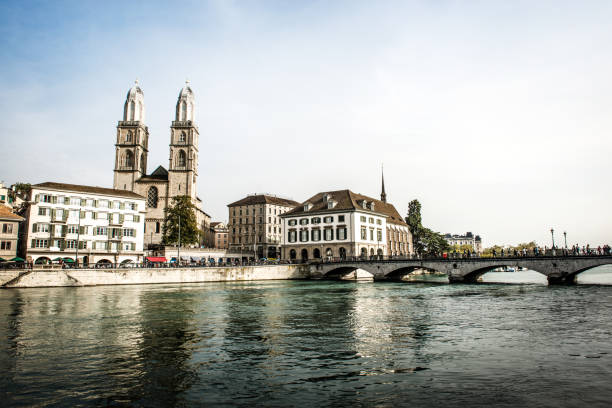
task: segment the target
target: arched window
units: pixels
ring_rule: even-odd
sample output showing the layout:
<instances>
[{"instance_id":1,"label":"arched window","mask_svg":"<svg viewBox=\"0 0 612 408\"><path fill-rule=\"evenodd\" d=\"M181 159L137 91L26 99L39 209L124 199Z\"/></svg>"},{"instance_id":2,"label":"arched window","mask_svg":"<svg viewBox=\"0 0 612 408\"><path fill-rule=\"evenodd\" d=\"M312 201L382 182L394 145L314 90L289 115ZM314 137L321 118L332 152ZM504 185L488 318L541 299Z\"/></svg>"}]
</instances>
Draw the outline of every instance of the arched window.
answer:
<instances>
[{"instance_id":1,"label":"arched window","mask_svg":"<svg viewBox=\"0 0 612 408\"><path fill-rule=\"evenodd\" d=\"M313 252L313 258L316 259L321 258L320 251L318 248L315 248Z\"/></svg>"},{"instance_id":2,"label":"arched window","mask_svg":"<svg viewBox=\"0 0 612 408\"><path fill-rule=\"evenodd\" d=\"M367 249L365 248L361 248L361 256L362 258L366 258L367 256Z\"/></svg>"},{"instance_id":3,"label":"arched window","mask_svg":"<svg viewBox=\"0 0 612 408\"><path fill-rule=\"evenodd\" d=\"M293 249L291 249L290 252L290 258L291 260L295 260L296 258L296 251Z\"/></svg>"},{"instance_id":4,"label":"arched window","mask_svg":"<svg viewBox=\"0 0 612 408\"><path fill-rule=\"evenodd\" d=\"M187 119L187 105L185 101L182 101L181 106L181 119L182 121L186 121Z\"/></svg>"},{"instance_id":5,"label":"arched window","mask_svg":"<svg viewBox=\"0 0 612 408\"><path fill-rule=\"evenodd\" d=\"M133 153L129 150L127 150L124 156L123 165L123 166L128 168L132 168L134 163L134 157Z\"/></svg>"},{"instance_id":6,"label":"arched window","mask_svg":"<svg viewBox=\"0 0 612 408\"><path fill-rule=\"evenodd\" d=\"M147 206L151 208L157 208L158 202L158 191L156 187L153 186L149 188L147 196Z\"/></svg>"},{"instance_id":7,"label":"arched window","mask_svg":"<svg viewBox=\"0 0 612 408\"><path fill-rule=\"evenodd\" d=\"M302 249L301 253L301 257L302 261L307 261L308 259L308 253L307 249L303 248L305 249Z\"/></svg>"},{"instance_id":8,"label":"arched window","mask_svg":"<svg viewBox=\"0 0 612 408\"><path fill-rule=\"evenodd\" d=\"M143 175L146 174L146 166L144 153L142 153L140 157L140 168Z\"/></svg>"},{"instance_id":9,"label":"arched window","mask_svg":"<svg viewBox=\"0 0 612 408\"><path fill-rule=\"evenodd\" d=\"M130 103L129 115L129 119L130 121L134 121L135 109L135 102L132 100Z\"/></svg>"},{"instance_id":10,"label":"arched window","mask_svg":"<svg viewBox=\"0 0 612 408\"><path fill-rule=\"evenodd\" d=\"M333 252L331 248L327 248L326 251L326 255L327 257L331 257L333 256Z\"/></svg>"},{"instance_id":11,"label":"arched window","mask_svg":"<svg viewBox=\"0 0 612 408\"><path fill-rule=\"evenodd\" d=\"M346 259L346 249L344 247L340 247L342 248L339 248L339 254L341 259Z\"/></svg>"},{"instance_id":12,"label":"arched window","mask_svg":"<svg viewBox=\"0 0 612 408\"><path fill-rule=\"evenodd\" d=\"M179 135L179 142L185 142L186 140L186 135L184 131Z\"/></svg>"},{"instance_id":13,"label":"arched window","mask_svg":"<svg viewBox=\"0 0 612 408\"><path fill-rule=\"evenodd\" d=\"M126 142L132 142L132 140L133 136L132 131L128 131L127 135L126 136Z\"/></svg>"},{"instance_id":14,"label":"arched window","mask_svg":"<svg viewBox=\"0 0 612 408\"><path fill-rule=\"evenodd\" d=\"M185 167L186 165L186 154L184 150L179 150L177 160L177 166L180 167Z\"/></svg>"},{"instance_id":15,"label":"arched window","mask_svg":"<svg viewBox=\"0 0 612 408\"><path fill-rule=\"evenodd\" d=\"M155 233L160 233L160 222L156 222L155 229Z\"/></svg>"}]
</instances>

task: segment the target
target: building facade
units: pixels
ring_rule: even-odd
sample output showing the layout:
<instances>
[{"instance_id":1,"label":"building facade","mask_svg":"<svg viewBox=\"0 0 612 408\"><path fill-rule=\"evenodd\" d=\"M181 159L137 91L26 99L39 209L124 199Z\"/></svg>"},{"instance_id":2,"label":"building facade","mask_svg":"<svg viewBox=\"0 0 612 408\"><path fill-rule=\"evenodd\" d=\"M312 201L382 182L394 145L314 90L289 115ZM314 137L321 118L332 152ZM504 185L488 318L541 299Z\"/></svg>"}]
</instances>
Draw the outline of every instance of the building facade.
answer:
<instances>
[{"instance_id":1,"label":"building facade","mask_svg":"<svg viewBox=\"0 0 612 408\"><path fill-rule=\"evenodd\" d=\"M227 225L221 222L212 222L210 227L212 234L212 247L218 249L229 249L229 231Z\"/></svg>"},{"instance_id":2,"label":"building facade","mask_svg":"<svg viewBox=\"0 0 612 408\"><path fill-rule=\"evenodd\" d=\"M66 262L77 261L82 264L143 262L144 221L146 212L144 197L129 191L87 186L47 182L32 186L29 206L26 211L26 219L23 237L24 259L34 263L48 263L59 258Z\"/></svg>"},{"instance_id":3,"label":"building facade","mask_svg":"<svg viewBox=\"0 0 612 408\"><path fill-rule=\"evenodd\" d=\"M264 257L277 259L280 255L280 247L283 234L281 216L301 204L295 201L266 194L255 194L244 198L228 205L229 213L229 221L228 225L229 235L229 249L235 251L254 252L258 259Z\"/></svg>"},{"instance_id":4,"label":"building facade","mask_svg":"<svg viewBox=\"0 0 612 408\"><path fill-rule=\"evenodd\" d=\"M13 213L10 207L4 205L0 205L0 258L4 260L9 260L17 256L19 233L19 227L24 218L18 215Z\"/></svg>"},{"instance_id":5,"label":"building facade","mask_svg":"<svg viewBox=\"0 0 612 408\"><path fill-rule=\"evenodd\" d=\"M337 258L357 257L368 258L376 256L409 256L412 252L412 238L408 227L393 205L386 202L386 196L383 189L380 200L345 190L318 193L294 209L282 215L283 225L282 255L283 259L304 261L326 257Z\"/></svg>"},{"instance_id":6,"label":"building facade","mask_svg":"<svg viewBox=\"0 0 612 408\"><path fill-rule=\"evenodd\" d=\"M482 240L479 235L475 235L471 232L466 232L466 234L462 235L446 233L444 237L451 247L454 246L460 247L461 246L467 245L472 247L474 252L478 253L482 253Z\"/></svg>"},{"instance_id":7,"label":"building facade","mask_svg":"<svg viewBox=\"0 0 612 408\"><path fill-rule=\"evenodd\" d=\"M169 167L158 166L151 174L147 174L149 130L145 123L144 93L137 82L128 92L124 106L123 119L117 123L116 146L113 188L133 192L146 198L145 244L161 244L163 235L163 226L166 208L172 205L172 199L177 196L189 196L196 209L196 221L200 230L208 231L211 218L202 210L202 202L197 194L199 130L195 123L195 100L193 92L188 83L180 90L175 111L175 119L170 126Z\"/></svg>"}]
</instances>

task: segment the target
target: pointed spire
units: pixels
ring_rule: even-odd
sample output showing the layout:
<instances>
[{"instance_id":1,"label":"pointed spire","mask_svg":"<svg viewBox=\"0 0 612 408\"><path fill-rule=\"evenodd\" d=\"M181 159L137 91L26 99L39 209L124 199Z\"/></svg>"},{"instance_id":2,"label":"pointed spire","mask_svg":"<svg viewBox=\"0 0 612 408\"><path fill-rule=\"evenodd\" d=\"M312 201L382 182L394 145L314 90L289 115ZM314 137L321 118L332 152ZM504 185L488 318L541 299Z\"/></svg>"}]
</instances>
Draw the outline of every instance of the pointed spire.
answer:
<instances>
[{"instance_id":1,"label":"pointed spire","mask_svg":"<svg viewBox=\"0 0 612 408\"><path fill-rule=\"evenodd\" d=\"M382 181L382 182L381 201L385 203L387 202L386 199L386 195L384 181L384 165L381 165Z\"/></svg>"}]
</instances>

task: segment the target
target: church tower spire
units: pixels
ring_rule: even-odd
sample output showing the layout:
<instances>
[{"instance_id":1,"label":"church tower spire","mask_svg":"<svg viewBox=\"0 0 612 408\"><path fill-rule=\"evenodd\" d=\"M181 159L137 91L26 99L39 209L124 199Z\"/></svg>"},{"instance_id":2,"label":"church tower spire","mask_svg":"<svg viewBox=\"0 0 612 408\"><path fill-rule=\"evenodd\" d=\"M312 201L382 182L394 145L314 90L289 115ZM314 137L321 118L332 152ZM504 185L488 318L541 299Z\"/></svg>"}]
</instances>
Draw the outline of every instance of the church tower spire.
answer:
<instances>
[{"instance_id":1,"label":"church tower spire","mask_svg":"<svg viewBox=\"0 0 612 408\"><path fill-rule=\"evenodd\" d=\"M198 172L198 156L199 132L197 127L194 122L195 104L194 94L189 85L189 81L186 81L185 85L181 90L177 99L175 119L172 123L171 128L170 153L169 164L169 178L171 195L187 195L191 197L194 203L197 201L196 184Z\"/></svg>"},{"instance_id":2,"label":"church tower spire","mask_svg":"<svg viewBox=\"0 0 612 408\"><path fill-rule=\"evenodd\" d=\"M381 201L385 203L387 202L386 197L385 187L384 182L384 167L385 166L381 167L382 179L382 186L381 197Z\"/></svg>"},{"instance_id":3,"label":"church tower spire","mask_svg":"<svg viewBox=\"0 0 612 408\"><path fill-rule=\"evenodd\" d=\"M135 83L128 92L124 106L123 120L119 121L117 126L116 145L116 152L113 187L116 189L134 191L134 182L146 174L146 166L148 151L148 138L149 134L148 129L144 122L145 115L144 94L136 79Z\"/></svg>"}]
</instances>

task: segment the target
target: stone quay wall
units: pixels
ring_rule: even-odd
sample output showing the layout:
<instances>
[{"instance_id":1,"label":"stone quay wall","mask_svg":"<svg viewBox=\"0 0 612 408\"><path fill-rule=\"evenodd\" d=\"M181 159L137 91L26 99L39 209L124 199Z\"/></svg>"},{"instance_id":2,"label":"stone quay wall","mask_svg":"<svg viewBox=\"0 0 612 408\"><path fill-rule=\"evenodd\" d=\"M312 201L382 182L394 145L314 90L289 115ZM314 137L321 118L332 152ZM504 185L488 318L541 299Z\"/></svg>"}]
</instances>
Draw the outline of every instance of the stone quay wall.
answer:
<instances>
[{"instance_id":1,"label":"stone quay wall","mask_svg":"<svg viewBox=\"0 0 612 408\"><path fill-rule=\"evenodd\" d=\"M179 268L152 268L72 269L0 270L0 288L8 288L53 287L110 285L188 283L207 282L242 281L308 279L311 276L307 265L264 265L260 266L224 267Z\"/></svg>"}]
</instances>

